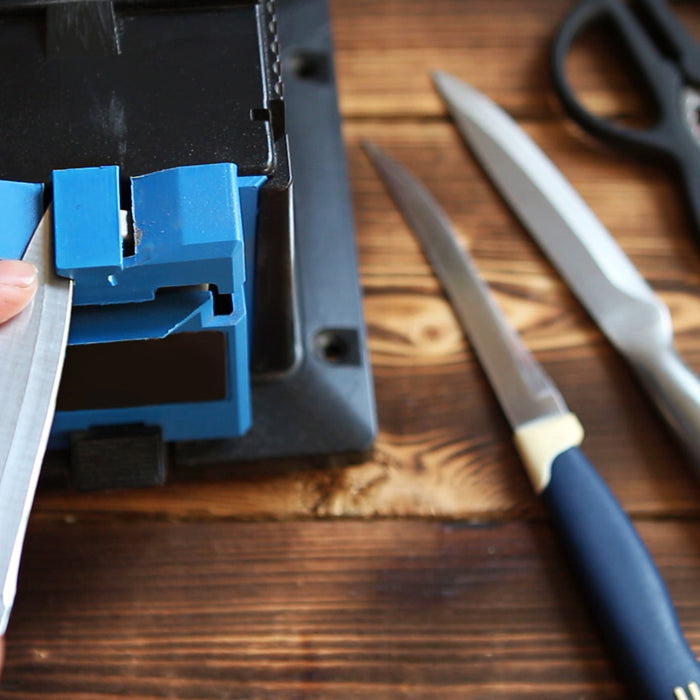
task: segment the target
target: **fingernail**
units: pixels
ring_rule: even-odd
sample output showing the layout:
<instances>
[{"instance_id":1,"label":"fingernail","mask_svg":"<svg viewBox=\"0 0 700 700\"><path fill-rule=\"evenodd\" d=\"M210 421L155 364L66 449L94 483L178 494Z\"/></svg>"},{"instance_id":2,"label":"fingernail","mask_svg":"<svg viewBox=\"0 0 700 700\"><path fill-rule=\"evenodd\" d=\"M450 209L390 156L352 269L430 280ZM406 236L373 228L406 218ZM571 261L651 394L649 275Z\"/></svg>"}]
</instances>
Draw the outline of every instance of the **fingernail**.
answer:
<instances>
[{"instance_id":1,"label":"fingernail","mask_svg":"<svg viewBox=\"0 0 700 700\"><path fill-rule=\"evenodd\" d=\"M33 264L18 260L0 260L0 285L22 288L28 288L36 282L38 274L37 268Z\"/></svg>"}]
</instances>

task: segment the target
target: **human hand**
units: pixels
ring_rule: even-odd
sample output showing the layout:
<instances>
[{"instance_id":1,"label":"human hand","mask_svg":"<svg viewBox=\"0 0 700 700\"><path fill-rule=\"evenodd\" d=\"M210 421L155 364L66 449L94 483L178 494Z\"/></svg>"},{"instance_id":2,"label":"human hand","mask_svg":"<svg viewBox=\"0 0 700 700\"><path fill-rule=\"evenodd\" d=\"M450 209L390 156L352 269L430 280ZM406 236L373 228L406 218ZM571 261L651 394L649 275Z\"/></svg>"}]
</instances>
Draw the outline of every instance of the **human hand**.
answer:
<instances>
[{"instance_id":1,"label":"human hand","mask_svg":"<svg viewBox=\"0 0 700 700\"><path fill-rule=\"evenodd\" d=\"M37 289L38 277L36 268L28 262L14 260L0 260L0 324L19 313L32 299Z\"/></svg>"}]
</instances>

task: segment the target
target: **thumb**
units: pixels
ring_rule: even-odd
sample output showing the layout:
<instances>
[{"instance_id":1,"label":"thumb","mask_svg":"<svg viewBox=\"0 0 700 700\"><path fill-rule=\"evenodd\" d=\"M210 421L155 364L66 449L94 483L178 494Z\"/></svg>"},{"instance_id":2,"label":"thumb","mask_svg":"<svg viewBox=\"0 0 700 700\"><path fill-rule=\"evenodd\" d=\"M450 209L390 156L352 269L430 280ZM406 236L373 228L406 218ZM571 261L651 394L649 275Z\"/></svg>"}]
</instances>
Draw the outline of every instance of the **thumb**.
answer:
<instances>
[{"instance_id":1,"label":"thumb","mask_svg":"<svg viewBox=\"0 0 700 700\"><path fill-rule=\"evenodd\" d=\"M23 261L15 260L0 260L0 323L4 322L21 311L32 299L37 289L38 277L36 268L32 265Z\"/></svg>"}]
</instances>

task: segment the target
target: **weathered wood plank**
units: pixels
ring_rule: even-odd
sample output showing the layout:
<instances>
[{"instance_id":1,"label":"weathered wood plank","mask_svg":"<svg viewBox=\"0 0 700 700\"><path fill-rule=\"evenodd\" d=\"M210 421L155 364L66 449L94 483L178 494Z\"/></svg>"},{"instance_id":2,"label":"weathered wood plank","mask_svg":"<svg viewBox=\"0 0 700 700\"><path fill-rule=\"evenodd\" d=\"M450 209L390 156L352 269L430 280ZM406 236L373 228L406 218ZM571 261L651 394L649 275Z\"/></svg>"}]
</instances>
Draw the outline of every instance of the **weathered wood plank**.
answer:
<instances>
[{"instance_id":1,"label":"weathered wood plank","mask_svg":"<svg viewBox=\"0 0 700 700\"><path fill-rule=\"evenodd\" d=\"M541 113L546 109L541 88L546 78L546 45L569 3L537 0L519 8L509 0L462 2L458 0L441 0L429 4L418 1L377 3L367 0L353 3L332 2L342 109L346 116L392 115L401 117L435 115L444 111L430 85L429 72L439 68L467 77L478 73L482 87L513 108Z\"/></svg>"},{"instance_id":2,"label":"weathered wood plank","mask_svg":"<svg viewBox=\"0 0 700 700\"><path fill-rule=\"evenodd\" d=\"M21 579L20 593L8 635L8 658L0 698L30 700L61 698L276 698L488 698L519 699L584 697L597 700L613 700L623 697L600 644L547 526L533 523L472 527L435 523L405 522L182 523L79 519L72 522L36 517L30 525ZM700 574L700 535L696 523L643 523L641 531L660 561L692 643L700 648L700 613L695 584Z\"/></svg>"},{"instance_id":3,"label":"weathered wood plank","mask_svg":"<svg viewBox=\"0 0 700 700\"><path fill-rule=\"evenodd\" d=\"M474 84L519 116L550 117L557 112L550 74L550 47L560 23L574 4L571 0L529 0L526 4L513 0L439 0L429 3L418 0L392 0L378 4L370 0L351 2L333 0L331 4L343 114L350 118L383 117L415 118L444 114L444 108L430 85L429 73L436 69L447 70ZM568 66L572 81L585 103L602 113L628 117L640 114L645 105L631 69L624 66L619 54L609 50L611 45L620 46L614 35L599 31L587 34L575 48ZM683 0L672 4L694 36L700 37L700 13L693 0Z\"/></svg>"}]
</instances>

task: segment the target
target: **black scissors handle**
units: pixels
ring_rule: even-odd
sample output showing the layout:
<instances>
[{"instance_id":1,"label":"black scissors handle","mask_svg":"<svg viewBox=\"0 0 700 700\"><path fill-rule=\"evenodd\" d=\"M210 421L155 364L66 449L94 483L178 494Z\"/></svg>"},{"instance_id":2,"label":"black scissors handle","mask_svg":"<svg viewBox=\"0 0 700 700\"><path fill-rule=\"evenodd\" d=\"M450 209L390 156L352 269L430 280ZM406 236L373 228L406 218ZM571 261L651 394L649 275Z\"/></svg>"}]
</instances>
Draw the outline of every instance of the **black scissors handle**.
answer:
<instances>
[{"instance_id":1,"label":"black scissors handle","mask_svg":"<svg viewBox=\"0 0 700 700\"><path fill-rule=\"evenodd\" d=\"M652 26L656 27L663 48L679 66L686 82L700 88L700 49L694 39L686 30L675 13L670 10L667 0L637 0L637 4L640 10L648 19Z\"/></svg>"},{"instance_id":2,"label":"black scissors handle","mask_svg":"<svg viewBox=\"0 0 700 700\"><path fill-rule=\"evenodd\" d=\"M677 120L678 112L677 100L682 88L681 76L667 61L663 59L638 19L632 13L627 5L619 0L583 0L565 19L555 39L552 55L552 71L555 88L568 114L591 134L610 145L621 146L643 155L669 155L669 146L677 139L672 127ZM582 105L567 79L566 62L573 43L590 26L599 21L606 21L614 27L645 84L654 103L657 118L649 128L641 129L626 127L594 114Z\"/></svg>"},{"instance_id":3,"label":"black scissors handle","mask_svg":"<svg viewBox=\"0 0 700 700\"><path fill-rule=\"evenodd\" d=\"M565 19L555 39L551 56L551 64L554 86L567 113L586 131L603 142L640 157L664 162L676 171L682 182L690 205L697 234L700 238L700 147L691 134L683 109L686 84L700 86L700 58L700 50L664 0L638 0L637 5L654 27L668 57L661 53L640 21L623 0L583 0ZM624 126L590 112L580 101L569 83L566 70L566 61L573 43L588 28L598 21L605 21L615 30L654 103L655 119L648 128L636 128Z\"/></svg>"}]
</instances>

